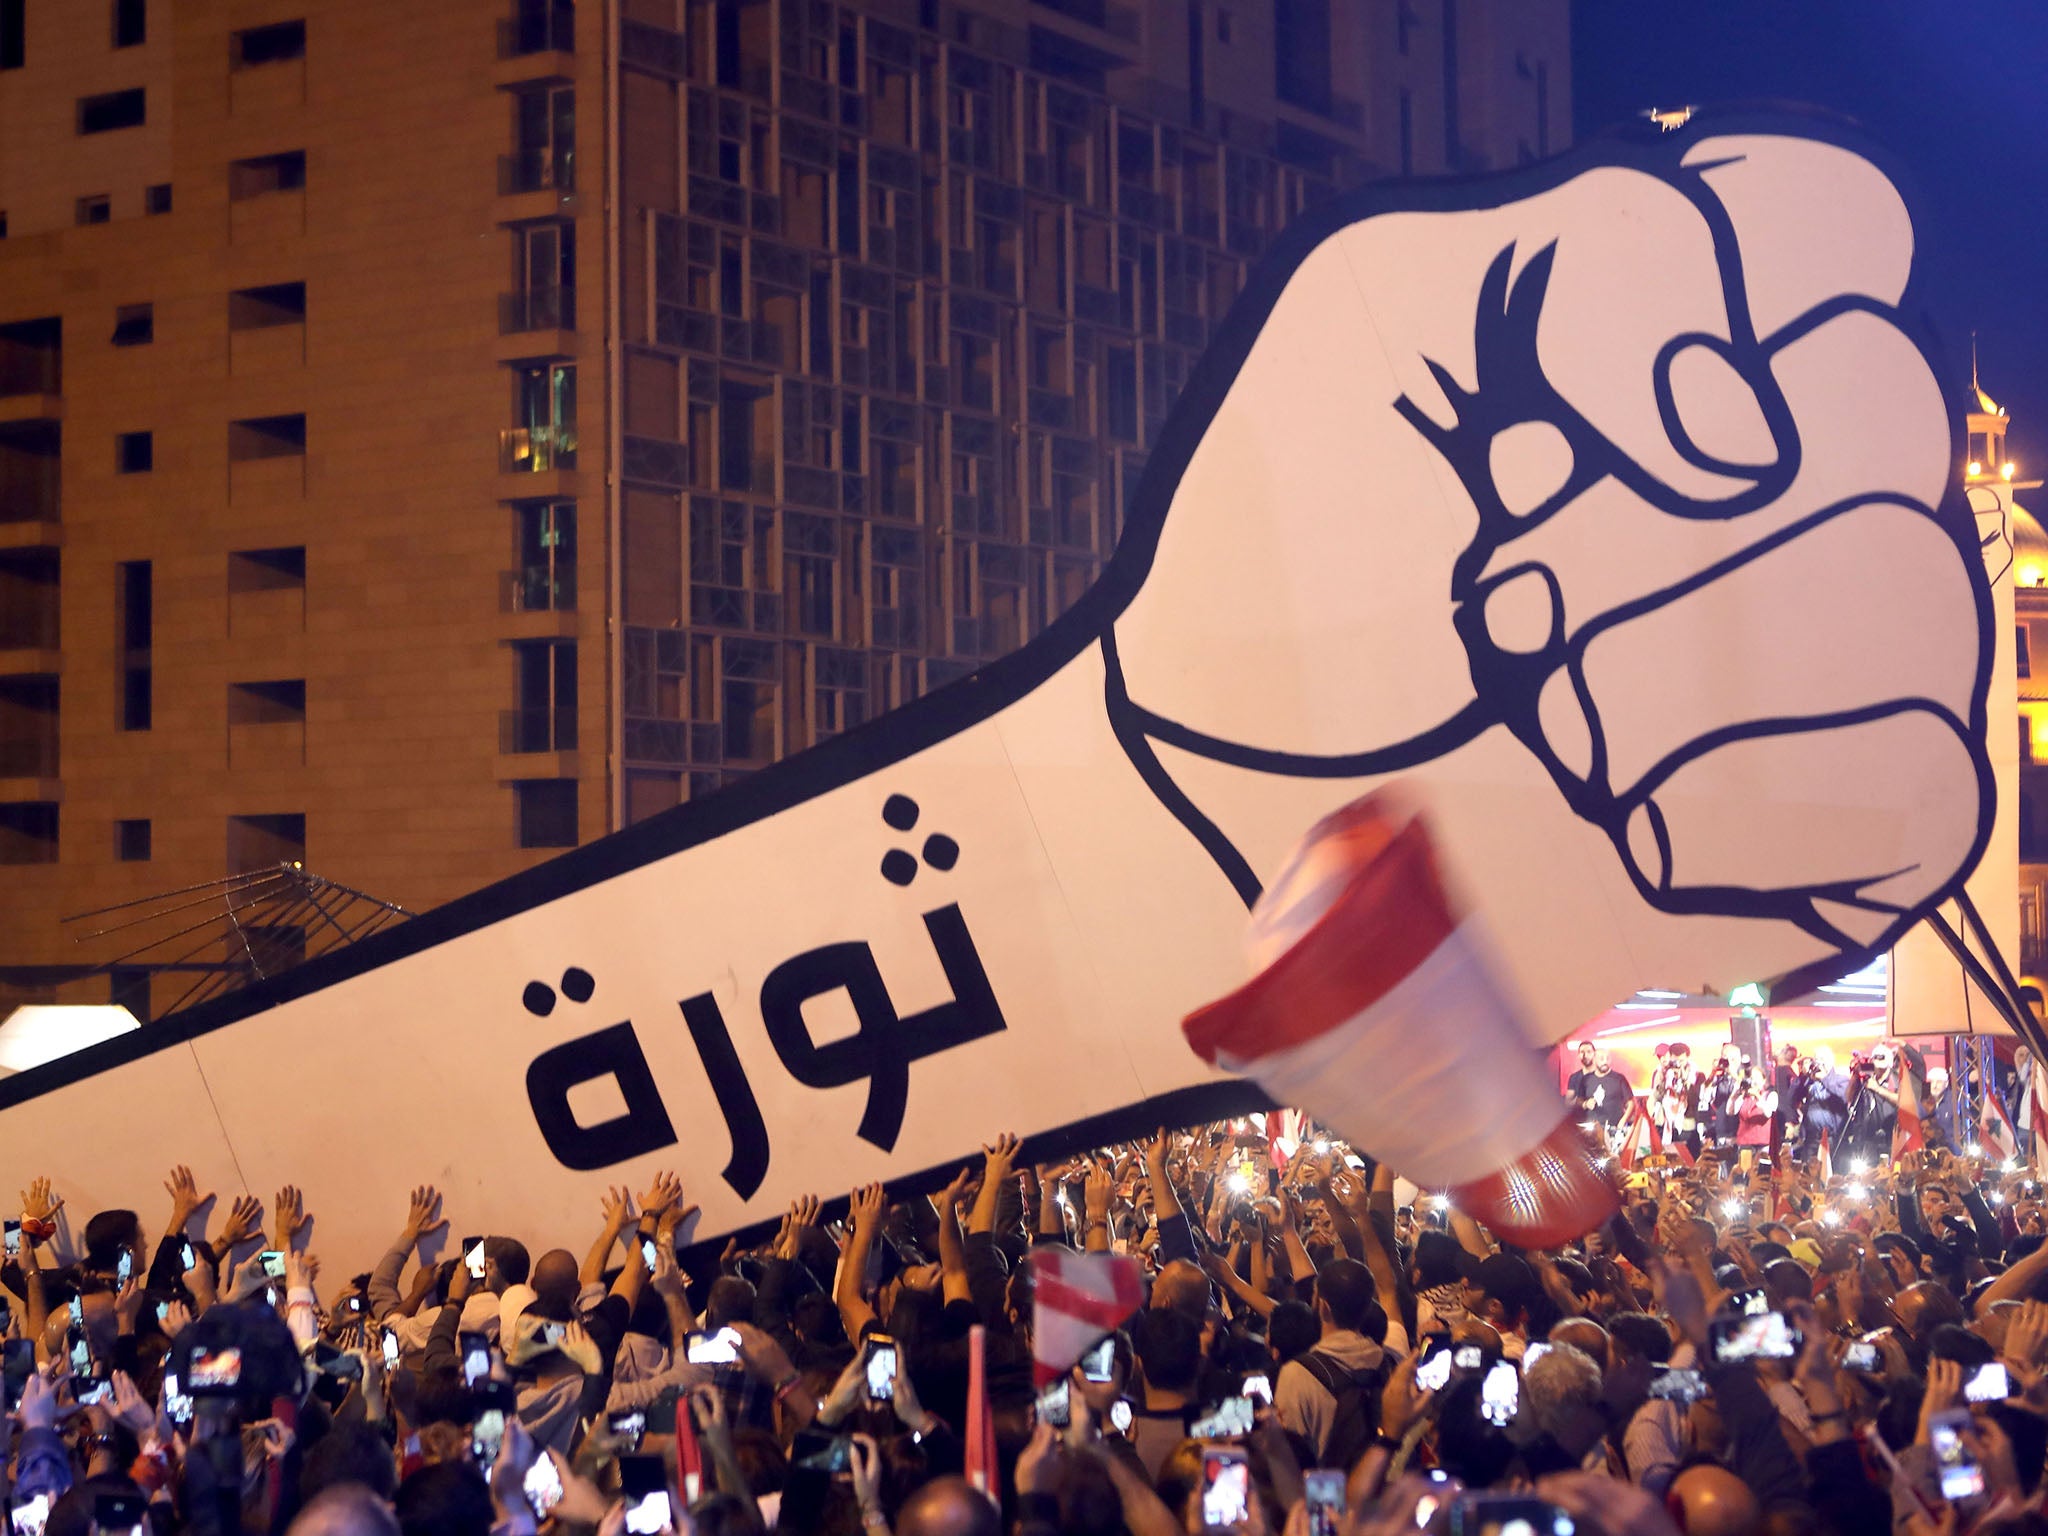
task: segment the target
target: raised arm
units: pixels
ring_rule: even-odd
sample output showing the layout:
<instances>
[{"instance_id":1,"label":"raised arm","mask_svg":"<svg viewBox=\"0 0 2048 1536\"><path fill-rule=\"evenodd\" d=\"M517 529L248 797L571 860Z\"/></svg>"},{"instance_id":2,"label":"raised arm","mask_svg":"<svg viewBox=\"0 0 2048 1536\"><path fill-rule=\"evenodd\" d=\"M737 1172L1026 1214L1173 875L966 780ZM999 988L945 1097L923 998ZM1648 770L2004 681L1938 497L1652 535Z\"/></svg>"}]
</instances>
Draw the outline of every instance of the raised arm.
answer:
<instances>
[{"instance_id":1,"label":"raised arm","mask_svg":"<svg viewBox=\"0 0 2048 1536\"><path fill-rule=\"evenodd\" d=\"M1316 1275L1316 1267L1301 1235L1299 1210L1289 1189L1284 1184L1277 1195L1281 1209L1282 1238L1288 1256L1292 1278L1298 1283Z\"/></svg>"},{"instance_id":2,"label":"raised arm","mask_svg":"<svg viewBox=\"0 0 2048 1536\"><path fill-rule=\"evenodd\" d=\"M406 1223L387 1251L373 1268L366 1288L367 1300L373 1320L380 1321L401 1310L401 1299L397 1289L398 1279L424 1234L446 1226L446 1219L441 1210L441 1196L433 1185L421 1185L412 1190Z\"/></svg>"},{"instance_id":3,"label":"raised arm","mask_svg":"<svg viewBox=\"0 0 2048 1536\"><path fill-rule=\"evenodd\" d=\"M1019 1137L1007 1132L998 1135L993 1144L983 1147L985 1162L982 1181L969 1221L968 1230L974 1233L989 1233L994 1230L1002 1191L1009 1180L1019 1145Z\"/></svg>"},{"instance_id":4,"label":"raised arm","mask_svg":"<svg viewBox=\"0 0 2048 1536\"><path fill-rule=\"evenodd\" d=\"M867 1324L874 1320L874 1312L863 1294L869 1252L879 1228L884 1206L883 1185L872 1184L854 1190L850 1197L848 1240L835 1281L834 1295L848 1339L858 1345Z\"/></svg>"},{"instance_id":5,"label":"raised arm","mask_svg":"<svg viewBox=\"0 0 2048 1536\"><path fill-rule=\"evenodd\" d=\"M579 1284L586 1286L599 1282L612 1251L627 1223L633 1219L629 1191L624 1187L611 1187L601 1199L602 1227L583 1261L579 1273Z\"/></svg>"},{"instance_id":6,"label":"raised arm","mask_svg":"<svg viewBox=\"0 0 2048 1536\"><path fill-rule=\"evenodd\" d=\"M938 1221L938 1242L942 1275L943 1298L947 1302L973 1300L963 1241L958 1220L958 1207L973 1177L971 1170L964 1168L934 1200Z\"/></svg>"}]
</instances>

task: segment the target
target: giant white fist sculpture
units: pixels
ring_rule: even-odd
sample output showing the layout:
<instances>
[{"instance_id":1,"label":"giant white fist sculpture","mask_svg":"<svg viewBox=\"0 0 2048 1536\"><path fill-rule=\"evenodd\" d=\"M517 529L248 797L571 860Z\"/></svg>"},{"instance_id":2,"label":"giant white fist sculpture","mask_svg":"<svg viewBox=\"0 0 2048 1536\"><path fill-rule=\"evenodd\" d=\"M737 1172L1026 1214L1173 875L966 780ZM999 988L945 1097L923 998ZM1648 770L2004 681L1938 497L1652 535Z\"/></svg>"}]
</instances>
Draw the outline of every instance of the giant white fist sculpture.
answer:
<instances>
[{"instance_id":1,"label":"giant white fist sculpture","mask_svg":"<svg viewBox=\"0 0 2048 1536\"><path fill-rule=\"evenodd\" d=\"M1806 122L1722 125L1467 183L1371 188L1306 219L1257 271L1156 443L1118 552L1096 590L1022 651L869 727L207 1010L0 1084L0 1145L20 1167L62 1144L72 1209L139 1200L173 1151L219 1189L297 1182L348 1243L380 1243L389 1213L360 1211L362 1192L441 1182L468 1229L534 1234L582 1217L591 1180L682 1167L709 1237L757 1222L800 1193L931 1174L1007 1127L1047 1152L1260 1102L1189 1051L1180 1018L1243 980L1246 907L1311 824L1392 777L1428 804L1447 883L1484 924L1533 1049L1640 986L1734 983L1821 970L1886 943L1968 872L1988 835L1991 790L1983 743L1989 611L1972 522L1955 486L1959 441L1912 298L1915 229L1891 181L1831 129ZM307 1092L298 1065L338 1049L381 1069L373 1093ZM162 1103L211 1107L176 1148L160 1142ZM313 826L314 862L348 878Z\"/></svg>"}]
</instances>

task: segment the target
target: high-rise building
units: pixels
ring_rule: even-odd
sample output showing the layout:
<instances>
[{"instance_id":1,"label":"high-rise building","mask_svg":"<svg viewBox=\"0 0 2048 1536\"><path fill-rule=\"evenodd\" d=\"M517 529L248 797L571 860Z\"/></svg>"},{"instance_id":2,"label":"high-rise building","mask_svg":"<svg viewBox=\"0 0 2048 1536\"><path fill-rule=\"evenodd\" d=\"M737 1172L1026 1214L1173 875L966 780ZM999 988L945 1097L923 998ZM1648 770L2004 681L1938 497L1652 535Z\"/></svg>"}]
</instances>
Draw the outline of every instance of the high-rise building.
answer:
<instances>
[{"instance_id":1,"label":"high-rise building","mask_svg":"<svg viewBox=\"0 0 2048 1536\"><path fill-rule=\"evenodd\" d=\"M1566 0L436 0L0 0L0 1000L103 1000L107 949L74 944L62 916L289 860L416 910L440 902L853 727L1028 640L1074 601L1106 559L1154 434L1253 259L1302 207L1363 179L1510 165L1562 148L1570 116ZM142 1009L171 1006L177 975L116 978Z\"/></svg>"}]
</instances>

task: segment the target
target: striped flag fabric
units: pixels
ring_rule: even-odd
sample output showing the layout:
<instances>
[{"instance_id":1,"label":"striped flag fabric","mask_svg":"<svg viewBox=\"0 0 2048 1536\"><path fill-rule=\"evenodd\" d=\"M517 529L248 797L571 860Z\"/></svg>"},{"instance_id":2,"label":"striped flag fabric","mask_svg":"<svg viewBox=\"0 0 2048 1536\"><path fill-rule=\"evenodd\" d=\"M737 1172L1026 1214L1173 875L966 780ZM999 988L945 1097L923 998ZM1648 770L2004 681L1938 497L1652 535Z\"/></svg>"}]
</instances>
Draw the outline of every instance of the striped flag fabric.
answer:
<instances>
[{"instance_id":1,"label":"striped flag fabric","mask_svg":"<svg viewBox=\"0 0 2048 1536\"><path fill-rule=\"evenodd\" d=\"M986 1327L977 1323L969 1330L969 1377L963 1467L965 1478L993 1504L1000 1507L1001 1491L995 1427L989 1393L986 1360Z\"/></svg>"},{"instance_id":2,"label":"striped flag fabric","mask_svg":"<svg viewBox=\"0 0 2048 1536\"><path fill-rule=\"evenodd\" d=\"M1916 1074L1909 1061L1901 1072L1896 1121L1893 1134L1891 1156L1895 1162L1908 1153L1923 1150L1925 1143Z\"/></svg>"},{"instance_id":3,"label":"striped flag fabric","mask_svg":"<svg viewBox=\"0 0 2048 1536\"><path fill-rule=\"evenodd\" d=\"M1030 1253L1034 1315L1032 1336L1034 1380L1041 1388L1069 1371L1091 1347L1140 1309L1144 1303L1143 1284L1136 1260L1116 1254L1075 1253L1056 1248L1039 1248Z\"/></svg>"},{"instance_id":4,"label":"striped flag fabric","mask_svg":"<svg viewBox=\"0 0 2048 1536\"><path fill-rule=\"evenodd\" d=\"M1527 1247L1552 1247L1597 1226L1620 1207L1618 1194L1587 1137L1571 1120L1543 1057L1535 1051L1510 999L1489 971L1476 921L1458 913L1446 889L1425 821L1378 791L1335 813L1313 828L1253 909L1249 947L1256 974L1244 987L1188 1016L1183 1033L1201 1058L1253 1079L1277 1102L1291 1104L1421 1186L1446 1190L1454 1204L1510 1242Z\"/></svg>"},{"instance_id":5,"label":"striped flag fabric","mask_svg":"<svg viewBox=\"0 0 2048 1536\"><path fill-rule=\"evenodd\" d=\"M2012 1121L1997 1090L1987 1084L1983 1094L1980 1110L1979 1140L1989 1158L2002 1163L2017 1156L2018 1142Z\"/></svg>"}]
</instances>

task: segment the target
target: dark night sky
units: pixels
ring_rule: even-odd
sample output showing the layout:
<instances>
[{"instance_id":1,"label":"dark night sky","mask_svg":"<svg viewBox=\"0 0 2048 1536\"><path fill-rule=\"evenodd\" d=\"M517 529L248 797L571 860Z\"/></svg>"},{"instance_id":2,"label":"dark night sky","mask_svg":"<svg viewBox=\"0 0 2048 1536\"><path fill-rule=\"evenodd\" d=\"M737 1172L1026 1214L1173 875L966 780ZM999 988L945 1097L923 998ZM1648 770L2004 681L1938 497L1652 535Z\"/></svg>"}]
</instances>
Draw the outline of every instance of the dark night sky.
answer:
<instances>
[{"instance_id":1,"label":"dark night sky","mask_svg":"<svg viewBox=\"0 0 2048 1536\"><path fill-rule=\"evenodd\" d=\"M2033 0L1580 0L1573 0L1575 116L1579 135L1588 135L1650 106L1798 100L1851 117L1904 158L1918 180L1915 202L1935 319L1963 381L1967 382L1969 333L1978 330L1982 385L2016 420L2011 449L2029 479L2048 469L2048 123L2048 8Z\"/></svg>"}]
</instances>

